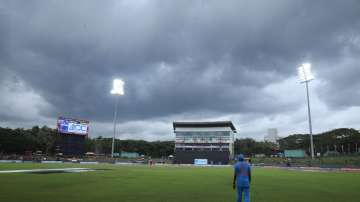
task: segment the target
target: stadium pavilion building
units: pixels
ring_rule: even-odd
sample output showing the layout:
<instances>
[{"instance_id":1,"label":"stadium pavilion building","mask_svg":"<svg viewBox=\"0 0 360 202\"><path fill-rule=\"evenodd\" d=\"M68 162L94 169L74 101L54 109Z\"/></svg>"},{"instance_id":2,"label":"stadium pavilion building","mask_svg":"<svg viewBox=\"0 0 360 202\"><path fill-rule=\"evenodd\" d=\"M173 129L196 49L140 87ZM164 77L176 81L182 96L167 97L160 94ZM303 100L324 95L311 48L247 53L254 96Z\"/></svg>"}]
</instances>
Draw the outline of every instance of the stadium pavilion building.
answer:
<instances>
[{"instance_id":1,"label":"stadium pavilion building","mask_svg":"<svg viewBox=\"0 0 360 202\"><path fill-rule=\"evenodd\" d=\"M215 122L174 122L173 127L175 135L175 156L174 163L183 164L193 164L196 159L207 159L208 164L228 164L230 160L234 157L234 133L236 133L236 129L231 121L219 121Z\"/></svg>"}]
</instances>

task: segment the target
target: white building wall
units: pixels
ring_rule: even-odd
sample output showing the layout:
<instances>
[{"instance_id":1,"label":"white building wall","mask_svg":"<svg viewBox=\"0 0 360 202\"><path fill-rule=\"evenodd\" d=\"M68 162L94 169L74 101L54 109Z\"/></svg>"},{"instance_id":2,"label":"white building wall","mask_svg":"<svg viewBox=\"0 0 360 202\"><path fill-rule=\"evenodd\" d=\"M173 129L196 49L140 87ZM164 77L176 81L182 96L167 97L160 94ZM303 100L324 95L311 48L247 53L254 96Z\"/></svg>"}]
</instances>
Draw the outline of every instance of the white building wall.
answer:
<instances>
[{"instance_id":1,"label":"white building wall","mask_svg":"<svg viewBox=\"0 0 360 202\"><path fill-rule=\"evenodd\" d=\"M234 149L235 134L233 131L230 131L230 140L229 149L231 158L235 157L234 156L234 152L235 154Z\"/></svg>"},{"instance_id":2,"label":"white building wall","mask_svg":"<svg viewBox=\"0 0 360 202\"><path fill-rule=\"evenodd\" d=\"M264 141L275 143L277 143L277 141L281 138L278 135L278 130L275 128L269 128L268 130L268 134L264 137Z\"/></svg>"}]
</instances>

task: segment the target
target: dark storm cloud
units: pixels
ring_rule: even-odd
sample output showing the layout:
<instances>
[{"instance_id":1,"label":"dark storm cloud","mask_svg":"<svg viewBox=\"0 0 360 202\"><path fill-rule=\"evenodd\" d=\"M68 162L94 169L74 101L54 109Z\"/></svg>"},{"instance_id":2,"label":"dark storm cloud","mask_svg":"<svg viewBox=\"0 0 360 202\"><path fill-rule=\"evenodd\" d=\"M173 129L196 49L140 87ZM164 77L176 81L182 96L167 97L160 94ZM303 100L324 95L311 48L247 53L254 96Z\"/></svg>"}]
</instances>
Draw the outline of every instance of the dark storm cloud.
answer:
<instances>
[{"instance_id":1,"label":"dark storm cloud","mask_svg":"<svg viewBox=\"0 0 360 202\"><path fill-rule=\"evenodd\" d=\"M264 93L263 89L269 84L278 82L296 74L296 66L306 59L318 64L333 63L342 65L348 38L359 34L359 17L360 3L356 1L188 1L79 1L68 3L53 1L4 1L0 7L0 48L1 58L6 57L7 64L2 64L1 69L8 69L42 96L53 107L40 111L43 115L51 117L59 115L71 116L100 121L110 121L115 99L109 94L112 78L121 77L126 81L126 95L121 98L119 112L123 120L135 120L174 115L179 113L209 111L224 113L250 113L271 114L295 109L297 105L278 105L276 99ZM323 90L323 99L333 107L357 103L341 98L352 94L360 82L355 79L350 82L347 78L351 75L357 73L356 63L344 64L342 73L335 77L324 73L323 79L328 83ZM337 88L337 84L331 84L335 79L346 86L354 86L333 99L332 92ZM359 57L358 53L355 45L346 57ZM327 66L319 66L315 68L319 72L326 72ZM355 93L356 101L360 100L360 95Z\"/></svg>"},{"instance_id":2,"label":"dark storm cloud","mask_svg":"<svg viewBox=\"0 0 360 202\"><path fill-rule=\"evenodd\" d=\"M353 106L359 106L360 100L360 83L359 79L360 71L360 62L355 59L350 59L350 61L344 61L344 63L337 64L334 66L328 63L330 71L324 71L324 74L327 78L326 82L322 85L322 89L321 94L326 101L330 107L337 108L347 108Z\"/></svg>"},{"instance_id":3,"label":"dark storm cloud","mask_svg":"<svg viewBox=\"0 0 360 202\"><path fill-rule=\"evenodd\" d=\"M3 9L0 5L0 66L1 64L0 73L0 79L3 80L1 79L7 75L7 74L4 69L8 69L7 62L10 56L10 53L8 52L10 36L10 25L8 22L8 16L5 9Z\"/></svg>"}]
</instances>

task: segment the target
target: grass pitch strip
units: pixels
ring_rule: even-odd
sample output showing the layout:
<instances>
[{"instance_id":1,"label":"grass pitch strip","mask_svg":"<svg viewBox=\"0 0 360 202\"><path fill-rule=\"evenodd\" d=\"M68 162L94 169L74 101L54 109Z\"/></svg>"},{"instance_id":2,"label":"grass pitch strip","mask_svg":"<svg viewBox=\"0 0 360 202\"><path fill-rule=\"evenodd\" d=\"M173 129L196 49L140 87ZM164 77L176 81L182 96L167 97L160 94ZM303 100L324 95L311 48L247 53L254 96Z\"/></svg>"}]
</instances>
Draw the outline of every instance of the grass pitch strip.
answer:
<instances>
[{"instance_id":1,"label":"grass pitch strip","mask_svg":"<svg viewBox=\"0 0 360 202\"><path fill-rule=\"evenodd\" d=\"M231 167L227 168L199 167L168 167L126 166L102 164L98 165L80 165L80 167L98 169L97 171L91 172L38 174L30 173L0 173L0 201L9 202L48 202L77 202L84 201L103 202L124 202L133 201L138 202L142 201L147 202L228 202L235 201L236 195L235 191L231 189L233 171ZM332 172L327 173L292 171L276 169L269 169L255 168L253 172L253 181L251 191L251 202L356 202L360 200L360 173L340 173ZM0 170L31 169L62 168L79 167L79 164L0 164Z\"/></svg>"}]
</instances>

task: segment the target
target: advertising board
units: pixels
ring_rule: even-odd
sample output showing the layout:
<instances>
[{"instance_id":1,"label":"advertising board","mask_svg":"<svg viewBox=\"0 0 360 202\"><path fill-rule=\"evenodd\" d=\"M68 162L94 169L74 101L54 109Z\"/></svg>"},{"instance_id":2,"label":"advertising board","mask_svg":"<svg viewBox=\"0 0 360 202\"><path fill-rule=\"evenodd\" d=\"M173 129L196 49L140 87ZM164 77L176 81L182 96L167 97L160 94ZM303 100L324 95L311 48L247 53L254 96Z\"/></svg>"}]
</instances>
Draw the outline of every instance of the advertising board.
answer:
<instances>
[{"instance_id":1,"label":"advertising board","mask_svg":"<svg viewBox=\"0 0 360 202\"><path fill-rule=\"evenodd\" d=\"M208 165L208 159L194 159L194 164L197 165Z\"/></svg>"},{"instance_id":2,"label":"advertising board","mask_svg":"<svg viewBox=\"0 0 360 202\"><path fill-rule=\"evenodd\" d=\"M89 130L89 121L70 118L59 117L58 120L57 124L58 132L62 134L72 134L83 135L87 135Z\"/></svg>"}]
</instances>

